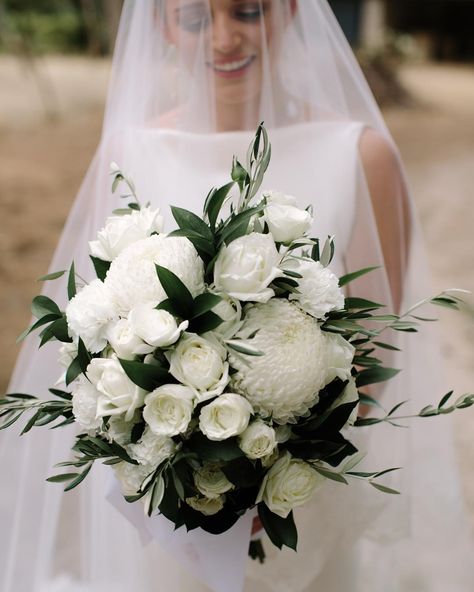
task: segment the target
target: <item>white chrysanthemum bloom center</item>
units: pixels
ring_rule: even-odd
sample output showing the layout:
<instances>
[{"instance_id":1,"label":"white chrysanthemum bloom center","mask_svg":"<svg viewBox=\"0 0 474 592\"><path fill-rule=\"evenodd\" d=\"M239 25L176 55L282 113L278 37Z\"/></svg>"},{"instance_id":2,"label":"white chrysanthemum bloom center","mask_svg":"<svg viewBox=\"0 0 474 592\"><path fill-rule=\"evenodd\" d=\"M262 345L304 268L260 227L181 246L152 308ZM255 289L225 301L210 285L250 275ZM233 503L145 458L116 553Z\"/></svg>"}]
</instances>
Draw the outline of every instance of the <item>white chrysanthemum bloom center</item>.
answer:
<instances>
[{"instance_id":1,"label":"white chrysanthemum bloom center","mask_svg":"<svg viewBox=\"0 0 474 592\"><path fill-rule=\"evenodd\" d=\"M203 263L194 247L187 238L179 237L168 237L164 235L154 235L148 238L138 241L122 251L112 263L105 279L105 283L112 296L113 300L122 316L127 316L131 309L142 304L151 303L155 305L168 298L157 276L155 263L170 270L184 283L194 297L204 291L204 274Z\"/></svg>"},{"instance_id":2,"label":"white chrysanthemum bloom center","mask_svg":"<svg viewBox=\"0 0 474 592\"><path fill-rule=\"evenodd\" d=\"M273 299L265 304L257 304L247 308L243 327L236 336L245 340L248 336L257 331L256 335L248 342L251 346L265 354L261 356L245 356L229 353L230 364L237 372L232 375L231 385L234 391L243 395L249 400L255 410L265 417L271 417L279 423L286 423L294 418L302 415L317 402L319 392L324 385L327 374L326 361L326 338L314 319L302 312L300 308L284 299Z\"/></svg>"}]
</instances>

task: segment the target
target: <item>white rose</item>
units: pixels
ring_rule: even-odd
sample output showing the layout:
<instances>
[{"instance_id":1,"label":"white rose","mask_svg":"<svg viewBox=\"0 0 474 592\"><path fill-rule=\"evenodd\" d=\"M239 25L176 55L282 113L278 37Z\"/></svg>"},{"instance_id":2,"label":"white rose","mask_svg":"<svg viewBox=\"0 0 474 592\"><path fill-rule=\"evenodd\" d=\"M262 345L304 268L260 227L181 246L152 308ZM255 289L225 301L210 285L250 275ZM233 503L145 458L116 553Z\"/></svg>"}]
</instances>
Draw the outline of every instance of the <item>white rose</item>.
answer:
<instances>
[{"instance_id":1,"label":"white rose","mask_svg":"<svg viewBox=\"0 0 474 592\"><path fill-rule=\"evenodd\" d=\"M351 376L352 363L355 352L355 348L348 341L338 334L333 334L325 333L326 340L327 362L325 384L329 384L337 377L344 381L349 380Z\"/></svg>"},{"instance_id":2,"label":"white rose","mask_svg":"<svg viewBox=\"0 0 474 592\"><path fill-rule=\"evenodd\" d=\"M148 237L154 232L159 233L162 231L163 223L163 218L159 214L159 209L151 211L150 207L145 207L138 211L136 209L127 215L119 216L111 216L106 221L105 227L100 230L98 234L98 240L89 242L91 255L105 261L113 261L125 248L138 241Z\"/></svg>"},{"instance_id":3,"label":"white rose","mask_svg":"<svg viewBox=\"0 0 474 592\"><path fill-rule=\"evenodd\" d=\"M72 392L72 406L73 414L77 422L86 430L94 430L99 428L102 423L102 419L97 416L97 409L99 393L84 375L80 375L74 383L74 388Z\"/></svg>"},{"instance_id":4,"label":"white rose","mask_svg":"<svg viewBox=\"0 0 474 592\"><path fill-rule=\"evenodd\" d=\"M284 200L275 199L271 196L267 196L267 205L264 210L264 218L273 237L276 242L288 243L303 236L310 228L313 222L313 219L310 213L297 207L295 203L290 200L286 203L283 203ZM290 198L293 196L283 196Z\"/></svg>"},{"instance_id":5,"label":"white rose","mask_svg":"<svg viewBox=\"0 0 474 592\"><path fill-rule=\"evenodd\" d=\"M188 327L189 321L184 321L178 326L174 316L165 310L157 310L152 303L146 303L133 308L130 313L129 318L132 330L139 337L153 348L162 347L167 347L176 342L179 338L181 334ZM142 353L150 353L150 348L148 351Z\"/></svg>"},{"instance_id":6,"label":"white rose","mask_svg":"<svg viewBox=\"0 0 474 592\"><path fill-rule=\"evenodd\" d=\"M297 206L297 200L295 196L276 191L270 190L265 190L262 195L265 199L266 197L267 203L271 203L285 205Z\"/></svg>"},{"instance_id":7,"label":"white rose","mask_svg":"<svg viewBox=\"0 0 474 592\"><path fill-rule=\"evenodd\" d=\"M297 300L302 309L309 314L318 319L323 319L330 311L343 309L345 301L343 292L339 286L339 281L329 268L325 267L319 262L311 260L300 260L294 259L285 263L285 267L295 271L304 277L297 279L298 285L298 292L290 294L289 300Z\"/></svg>"},{"instance_id":8,"label":"white rose","mask_svg":"<svg viewBox=\"0 0 474 592\"><path fill-rule=\"evenodd\" d=\"M268 234L252 233L236 239L227 246L222 247L215 262L214 273L214 280L217 290L224 291L232 297L242 301L267 302L274 294L273 290L268 287L274 279L282 274L279 268L280 256L277 250L272 236Z\"/></svg>"},{"instance_id":9,"label":"white rose","mask_svg":"<svg viewBox=\"0 0 474 592\"><path fill-rule=\"evenodd\" d=\"M102 417L116 415L124 415L126 421L131 420L136 409L142 406L145 394L145 391L133 383L126 374L117 358L94 358L88 366L86 372L89 379L99 392L97 411L97 416Z\"/></svg>"},{"instance_id":10,"label":"white rose","mask_svg":"<svg viewBox=\"0 0 474 592\"><path fill-rule=\"evenodd\" d=\"M154 434L150 428L146 428L143 433L141 439L135 444L131 444L127 447L127 451L133 459L138 461L142 465L147 467L150 472L155 469L165 460L173 456L176 450L176 445L170 437L158 435Z\"/></svg>"},{"instance_id":11,"label":"white rose","mask_svg":"<svg viewBox=\"0 0 474 592\"><path fill-rule=\"evenodd\" d=\"M202 408L200 413L199 424L200 429L207 438L214 441L224 440L233 436L240 435L247 427L253 410L249 402L243 397L237 394L231 393L227 393L220 396L216 399Z\"/></svg>"},{"instance_id":12,"label":"white rose","mask_svg":"<svg viewBox=\"0 0 474 592\"><path fill-rule=\"evenodd\" d=\"M167 384L159 387L145 397L145 404L143 412L143 417L153 433L157 435L174 436L185 432L191 419L194 407L195 391L187 386L175 384Z\"/></svg>"},{"instance_id":13,"label":"white rose","mask_svg":"<svg viewBox=\"0 0 474 592\"><path fill-rule=\"evenodd\" d=\"M129 496L136 495L145 479L152 471L149 466L136 465L124 461L114 465L114 470L116 478L119 480L124 495Z\"/></svg>"},{"instance_id":14,"label":"white rose","mask_svg":"<svg viewBox=\"0 0 474 592\"><path fill-rule=\"evenodd\" d=\"M194 477L194 482L196 487L201 494L208 498L219 498L221 494L223 494L234 488L234 485L230 482L217 464L213 463L208 463L195 472Z\"/></svg>"},{"instance_id":15,"label":"white rose","mask_svg":"<svg viewBox=\"0 0 474 592\"><path fill-rule=\"evenodd\" d=\"M63 343L59 349L58 356L58 362L67 369L72 362L77 356L78 352L78 348L77 343L71 342L73 343Z\"/></svg>"},{"instance_id":16,"label":"white rose","mask_svg":"<svg viewBox=\"0 0 474 592\"><path fill-rule=\"evenodd\" d=\"M342 392L336 400L332 406L333 409L341 405L359 401L359 394L356 385L355 377L351 377L348 383ZM348 420L348 425L353 426L358 416L359 407L359 403L355 407L350 416Z\"/></svg>"},{"instance_id":17,"label":"white rose","mask_svg":"<svg viewBox=\"0 0 474 592\"><path fill-rule=\"evenodd\" d=\"M294 458L287 452L270 468L262 483L257 502L263 500L270 510L285 519L293 509L303 505L310 499L317 488L321 487L326 480L305 461Z\"/></svg>"},{"instance_id":18,"label":"white rose","mask_svg":"<svg viewBox=\"0 0 474 592\"><path fill-rule=\"evenodd\" d=\"M110 326L107 331L107 338L109 343L119 358L127 360L133 360L137 354L144 354L149 353L152 349L149 345L145 344L141 338L136 335L129 320L127 319L121 319Z\"/></svg>"},{"instance_id":19,"label":"white rose","mask_svg":"<svg viewBox=\"0 0 474 592\"><path fill-rule=\"evenodd\" d=\"M239 436L239 446L248 458L253 459L263 458L272 454L277 444L275 430L260 420L256 420L250 424L246 430Z\"/></svg>"},{"instance_id":20,"label":"white rose","mask_svg":"<svg viewBox=\"0 0 474 592\"><path fill-rule=\"evenodd\" d=\"M170 270L183 282L194 297L204 291L204 270L203 263L196 250L189 240L183 237L168 237L164 235L154 235L133 244L120 253L110 266L105 283L121 316L126 317L132 309L142 304L149 303L156 305L168 298L157 276L155 263Z\"/></svg>"},{"instance_id":21,"label":"white rose","mask_svg":"<svg viewBox=\"0 0 474 592\"><path fill-rule=\"evenodd\" d=\"M226 358L226 349L218 343L193 334L184 334L174 350L165 353L170 363L170 374L180 382L198 391L198 402L203 402L222 393L229 380L228 372L229 368Z\"/></svg>"},{"instance_id":22,"label":"white rose","mask_svg":"<svg viewBox=\"0 0 474 592\"><path fill-rule=\"evenodd\" d=\"M224 321L218 327L213 330L213 332L224 338L229 339L234 336L236 332L240 329L242 323L241 319L242 315L242 308L239 301L224 294L218 294L223 299L211 310L216 314Z\"/></svg>"},{"instance_id":23,"label":"white rose","mask_svg":"<svg viewBox=\"0 0 474 592\"><path fill-rule=\"evenodd\" d=\"M225 496L220 496L216 498L212 498L202 497L198 495L190 498L186 498L186 503L192 508L197 511L198 511L207 516L210 516L218 513L224 506Z\"/></svg>"},{"instance_id":24,"label":"white rose","mask_svg":"<svg viewBox=\"0 0 474 592\"><path fill-rule=\"evenodd\" d=\"M97 279L86 286L74 296L68 304L66 310L66 314L69 332L74 339L80 337L89 351L93 353L101 352L107 344L107 333L108 329L114 321L118 320L118 313L112 301L111 296L104 283Z\"/></svg>"}]
</instances>

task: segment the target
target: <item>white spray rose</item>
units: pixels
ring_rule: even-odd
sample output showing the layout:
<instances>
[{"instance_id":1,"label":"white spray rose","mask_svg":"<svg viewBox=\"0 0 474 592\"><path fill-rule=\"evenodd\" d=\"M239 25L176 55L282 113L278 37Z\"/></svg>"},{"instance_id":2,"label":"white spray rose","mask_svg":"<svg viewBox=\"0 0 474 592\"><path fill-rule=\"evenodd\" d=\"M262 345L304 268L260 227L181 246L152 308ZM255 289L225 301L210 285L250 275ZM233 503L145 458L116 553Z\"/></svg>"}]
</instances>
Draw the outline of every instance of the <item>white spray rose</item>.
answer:
<instances>
[{"instance_id":1,"label":"white spray rose","mask_svg":"<svg viewBox=\"0 0 474 592\"><path fill-rule=\"evenodd\" d=\"M223 494L234 488L233 484L229 481L218 465L214 463L208 463L195 472L194 477L194 482L196 487L201 494L208 498L219 498Z\"/></svg>"},{"instance_id":2,"label":"white spray rose","mask_svg":"<svg viewBox=\"0 0 474 592\"><path fill-rule=\"evenodd\" d=\"M198 511L207 516L210 516L218 513L224 506L225 496L220 496L216 498L211 498L203 497L198 495L186 499L186 503L192 508L197 511Z\"/></svg>"},{"instance_id":3,"label":"white spray rose","mask_svg":"<svg viewBox=\"0 0 474 592\"><path fill-rule=\"evenodd\" d=\"M349 379L351 376L352 363L355 352L355 348L339 334L332 334L326 333L327 362L325 384L329 384L337 377L344 381Z\"/></svg>"},{"instance_id":4,"label":"white spray rose","mask_svg":"<svg viewBox=\"0 0 474 592\"><path fill-rule=\"evenodd\" d=\"M297 208L295 197L271 192L263 193L267 200L267 205L264 210L264 218L273 237L276 242L288 243L301 237L309 230L313 222L312 216L308 211Z\"/></svg>"},{"instance_id":5,"label":"white spray rose","mask_svg":"<svg viewBox=\"0 0 474 592\"><path fill-rule=\"evenodd\" d=\"M323 485L325 479L305 461L294 458L287 452L270 468L262 483L257 502L263 500L270 510L285 519L294 508L304 505L312 496L316 489Z\"/></svg>"},{"instance_id":6,"label":"white spray rose","mask_svg":"<svg viewBox=\"0 0 474 592\"><path fill-rule=\"evenodd\" d=\"M81 338L89 351L93 353L98 353L104 349L107 344L107 332L112 323L118 319L118 314L112 300L111 295L104 283L97 279L86 286L74 296L68 304L66 310L66 314L69 332L74 339Z\"/></svg>"},{"instance_id":7,"label":"white spray rose","mask_svg":"<svg viewBox=\"0 0 474 592\"><path fill-rule=\"evenodd\" d=\"M98 240L89 242L91 255L105 261L113 261L125 248L138 241L148 237L154 232L159 233L162 231L163 223L163 218L159 213L159 209L153 210L149 207L144 207L138 211L133 209L129 215L117 216L111 216L106 221L105 227L100 230L98 234Z\"/></svg>"},{"instance_id":8,"label":"white spray rose","mask_svg":"<svg viewBox=\"0 0 474 592\"><path fill-rule=\"evenodd\" d=\"M74 387L72 393L72 406L73 414L77 422L86 430L94 430L99 428L102 422L101 418L97 416L97 412L98 398L100 394L84 375L80 375L74 383Z\"/></svg>"},{"instance_id":9,"label":"white spray rose","mask_svg":"<svg viewBox=\"0 0 474 592\"><path fill-rule=\"evenodd\" d=\"M105 280L105 284L109 290L113 301L122 317L126 317L132 309L142 304L151 303L155 306L167 298L166 294L157 276L155 263L170 270L183 282L194 297L204 291L204 270L203 263L196 250L187 238L179 237L168 237L164 235L154 235L137 242L127 248L112 262Z\"/></svg>"},{"instance_id":10,"label":"white spray rose","mask_svg":"<svg viewBox=\"0 0 474 592\"><path fill-rule=\"evenodd\" d=\"M132 309L129 316L130 324L133 332L144 341L151 346L146 353L150 353L150 349L167 347L176 342L179 338L181 334L188 327L189 321L184 321L178 326L174 316L165 310L157 310L152 303L147 303L138 306Z\"/></svg>"},{"instance_id":11,"label":"white spray rose","mask_svg":"<svg viewBox=\"0 0 474 592\"><path fill-rule=\"evenodd\" d=\"M318 319L324 319L329 312L343 309L345 301L343 292L339 286L339 281L329 268L325 267L320 263L309 259L305 260L301 260L293 259L285 263L285 267L295 271L304 277L297 279L298 285L298 292L290 294L289 300L296 300L304 311Z\"/></svg>"},{"instance_id":12,"label":"white spray rose","mask_svg":"<svg viewBox=\"0 0 474 592\"><path fill-rule=\"evenodd\" d=\"M191 419L194 407L195 391L187 386L175 384L167 384L159 387L145 397L145 404L143 412L143 417L153 433L157 435L168 436L174 436L185 432Z\"/></svg>"},{"instance_id":13,"label":"white spray rose","mask_svg":"<svg viewBox=\"0 0 474 592\"><path fill-rule=\"evenodd\" d=\"M237 238L228 245L221 248L214 267L214 280L217 290L226 292L230 296L241 301L267 302L274 294L273 290L268 287L274 279L283 274L279 268L280 256L277 250L272 236L268 234L253 233Z\"/></svg>"},{"instance_id":14,"label":"white spray rose","mask_svg":"<svg viewBox=\"0 0 474 592\"><path fill-rule=\"evenodd\" d=\"M222 393L229 380L228 372L229 367L226 361L226 349L216 341L209 340L194 334L184 334L174 350L165 353L170 363L170 374L180 382L198 391L197 400L201 402L208 400Z\"/></svg>"},{"instance_id":15,"label":"white spray rose","mask_svg":"<svg viewBox=\"0 0 474 592\"><path fill-rule=\"evenodd\" d=\"M126 374L117 358L93 358L87 368L86 375L99 392L97 411L97 416L102 417L116 415L123 415L126 421L131 420L136 409L142 406L145 394L145 391L133 383Z\"/></svg>"},{"instance_id":16,"label":"white spray rose","mask_svg":"<svg viewBox=\"0 0 474 592\"><path fill-rule=\"evenodd\" d=\"M122 319L112 324L107 331L107 338L112 348L119 358L127 360L133 360L137 354L142 354L149 353L152 348L148 345L144 343L142 339L138 336L135 333L129 319Z\"/></svg>"},{"instance_id":17,"label":"white spray rose","mask_svg":"<svg viewBox=\"0 0 474 592\"><path fill-rule=\"evenodd\" d=\"M239 446L248 458L253 459L259 459L271 455L277 444L275 430L260 420L256 420L250 424L246 430L239 436Z\"/></svg>"},{"instance_id":18,"label":"white spray rose","mask_svg":"<svg viewBox=\"0 0 474 592\"><path fill-rule=\"evenodd\" d=\"M220 396L216 399L202 408L200 413L199 424L200 429L207 438L214 441L220 441L241 434L247 427L253 410L249 402L243 397L237 394L231 393L227 393Z\"/></svg>"},{"instance_id":19,"label":"white spray rose","mask_svg":"<svg viewBox=\"0 0 474 592\"><path fill-rule=\"evenodd\" d=\"M143 433L141 439L135 444L131 444L127 447L127 451L133 459L138 461L142 465L148 468L149 473L154 470L165 460L171 457L176 452L176 445L170 437L153 434L150 428L146 428Z\"/></svg>"}]
</instances>

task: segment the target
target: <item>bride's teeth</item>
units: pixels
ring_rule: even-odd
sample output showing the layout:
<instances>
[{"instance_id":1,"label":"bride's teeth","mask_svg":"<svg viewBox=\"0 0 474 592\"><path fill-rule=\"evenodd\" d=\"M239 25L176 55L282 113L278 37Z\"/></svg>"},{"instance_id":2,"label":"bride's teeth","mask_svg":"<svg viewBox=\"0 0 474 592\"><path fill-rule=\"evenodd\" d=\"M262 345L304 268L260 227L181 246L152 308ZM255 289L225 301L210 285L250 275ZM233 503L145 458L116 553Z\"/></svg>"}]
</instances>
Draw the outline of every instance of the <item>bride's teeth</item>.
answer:
<instances>
[{"instance_id":1,"label":"bride's teeth","mask_svg":"<svg viewBox=\"0 0 474 592\"><path fill-rule=\"evenodd\" d=\"M250 64L253 59L253 56L237 61L225 63L226 64L218 64L214 63L214 69L218 71L229 72L235 71L241 69L246 66Z\"/></svg>"}]
</instances>

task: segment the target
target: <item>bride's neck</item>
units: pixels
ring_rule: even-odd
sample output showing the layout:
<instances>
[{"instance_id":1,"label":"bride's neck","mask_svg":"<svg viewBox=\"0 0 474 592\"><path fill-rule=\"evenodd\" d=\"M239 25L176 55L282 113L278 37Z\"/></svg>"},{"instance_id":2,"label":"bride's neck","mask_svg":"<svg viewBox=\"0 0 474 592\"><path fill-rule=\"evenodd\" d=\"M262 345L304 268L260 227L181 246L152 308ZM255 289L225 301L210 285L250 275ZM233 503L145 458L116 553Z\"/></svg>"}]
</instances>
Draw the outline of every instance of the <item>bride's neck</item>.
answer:
<instances>
[{"instance_id":1,"label":"bride's neck","mask_svg":"<svg viewBox=\"0 0 474 592\"><path fill-rule=\"evenodd\" d=\"M216 103L216 125L219 132L246 130L251 130L256 128L259 124L260 106L260 98L259 96L238 104L220 103Z\"/></svg>"}]
</instances>

